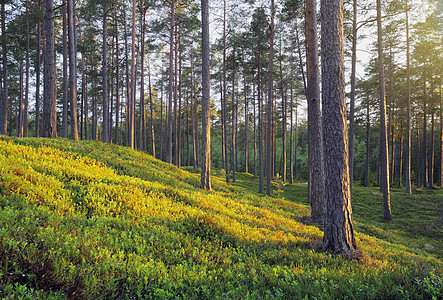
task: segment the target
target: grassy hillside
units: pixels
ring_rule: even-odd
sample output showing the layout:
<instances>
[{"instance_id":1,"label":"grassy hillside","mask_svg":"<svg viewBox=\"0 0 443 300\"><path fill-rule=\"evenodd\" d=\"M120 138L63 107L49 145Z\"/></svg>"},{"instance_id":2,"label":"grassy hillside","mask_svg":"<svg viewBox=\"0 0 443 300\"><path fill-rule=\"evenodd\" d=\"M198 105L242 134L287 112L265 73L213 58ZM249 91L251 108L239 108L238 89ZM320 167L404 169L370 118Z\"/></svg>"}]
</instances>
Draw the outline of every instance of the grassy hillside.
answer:
<instances>
[{"instance_id":1,"label":"grassy hillside","mask_svg":"<svg viewBox=\"0 0 443 300\"><path fill-rule=\"evenodd\" d=\"M190 170L181 170L133 150L92 141L74 142L67 140L0 138L0 296L14 299L105 298L158 299L183 298L281 299L386 298L438 299L443 297L443 228L436 220L441 212L442 191L417 191L413 196L406 196L400 191L393 191L392 204L394 221L387 223L381 220L382 199L377 189L356 188L353 206L359 252L353 257L334 257L319 250L323 229L303 223L310 211L306 201L306 184L285 185L278 182L273 183L280 198L271 198L256 194L257 185L252 175L240 174L237 183L227 187L220 172L213 171L213 192L198 190L199 174Z\"/></svg>"}]
</instances>

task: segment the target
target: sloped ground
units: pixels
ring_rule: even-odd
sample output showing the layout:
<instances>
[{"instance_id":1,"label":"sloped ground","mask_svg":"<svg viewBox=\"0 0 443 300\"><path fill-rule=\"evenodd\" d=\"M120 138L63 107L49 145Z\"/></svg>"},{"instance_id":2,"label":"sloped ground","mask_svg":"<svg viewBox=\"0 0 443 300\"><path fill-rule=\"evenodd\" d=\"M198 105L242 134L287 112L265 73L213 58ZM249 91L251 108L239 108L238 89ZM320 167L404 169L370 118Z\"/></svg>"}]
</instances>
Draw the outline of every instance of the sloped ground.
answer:
<instances>
[{"instance_id":1,"label":"sloped ground","mask_svg":"<svg viewBox=\"0 0 443 300\"><path fill-rule=\"evenodd\" d=\"M75 142L62 140L0 138L0 296L21 298L161 298L235 298L320 298L402 298L427 299L443 297L442 229L432 222L441 212L431 210L439 205L440 191L422 192L407 199L401 207L416 205L414 217L395 216L397 200L405 196L399 192L393 198L394 223L382 223L377 216L377 190L359 188L355 194L354 205L359 251L353 258L335 257L317 250L322 238L322 229L302 223L303 217L309 215L309 207L304 203L306 186L275 184L276 191L288 200L266 197L255 194L256 184L252 175L241 175L237 183L227 187L220 171L213 171L213 192L198 190L199 174L178 169L139 152L122 147L89 141ZM419 212L427 217L416 217Z\"/></svg>"}]
</instances>

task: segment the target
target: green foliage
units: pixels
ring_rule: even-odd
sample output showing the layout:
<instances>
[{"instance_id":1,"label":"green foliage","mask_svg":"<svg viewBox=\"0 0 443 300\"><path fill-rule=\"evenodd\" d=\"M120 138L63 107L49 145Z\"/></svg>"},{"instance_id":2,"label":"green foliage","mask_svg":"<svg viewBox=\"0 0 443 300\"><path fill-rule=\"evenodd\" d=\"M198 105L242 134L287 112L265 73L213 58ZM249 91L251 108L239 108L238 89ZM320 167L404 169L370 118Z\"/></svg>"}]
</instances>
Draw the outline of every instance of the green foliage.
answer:
<instances>
[{"instance_id":1,"label":"green foliage","mask_svg":"<svg viewBox=\"0 0 443 300\"><path fill-rule=\"evenodd\" d=\"M319 228L303 224L303 217L309 214L305 184L284 184L277 178L273 185L282 198L274 198L256 194L256 179L251 175L239 173L236 185L226 186L222 172L215 170L212 175L214 192L198 190L199 175L161 162L148 155L126 148L89 141L76 142L60 139L19 139L0 137L0 287L0 297L10 299L114 298L165 299L177 298L208 299L222 298L267 299L407 298L422 299L441 298L443 269L441 241L442 229L431 224L440 211L433 211L439 204L442 191L426 192L410 196L393 191L392 202L394 222L381 223L381 201L375 189L356 188L353 203L359 251L354 258L335 257L317 250L323 234Z\"/></svg>"}]
</instances>

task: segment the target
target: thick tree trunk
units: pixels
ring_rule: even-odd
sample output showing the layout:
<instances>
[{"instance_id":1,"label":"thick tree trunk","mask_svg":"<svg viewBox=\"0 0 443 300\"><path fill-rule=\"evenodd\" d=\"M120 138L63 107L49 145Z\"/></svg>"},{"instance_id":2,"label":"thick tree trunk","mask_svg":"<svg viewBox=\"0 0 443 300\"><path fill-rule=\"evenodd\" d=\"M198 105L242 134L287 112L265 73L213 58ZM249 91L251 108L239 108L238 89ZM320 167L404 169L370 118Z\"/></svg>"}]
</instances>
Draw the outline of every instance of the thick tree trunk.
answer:
<instances>
[{"instance_id":1,"label":"thick tree trunk","mask_svg":"<svg viewBox=\"0 0 443 300\"><path fill-rule=\"evenodd\" d=\"M253 133L254 137L253 142L254 147L253 162L254 173L254 177L256 177L257 173L256 156L257 158L257 140L256 117L257 119L256 110L256 101L255 88L254 75L252 79L253 89Z\"/></svg>"},{"instance_id":2,"label":"thick tree trunk","mask_svg":"<svg viewBox=\"0 0 443 300\"><path fill-rule=\"evenodd\" d=\"M67 20L67 5L66 0L63 0L62 5L62 26L63 28L62 33L63 46L62 53L63 59L63 63L62 93L62 102L63 106L62 111L62 127L61 138L68 138L68 115L69 109L68 104L69 106L68 99L68 69L69 65L68 56L68 42L67 31L68 27Z\"/></svg>"},{"instance_id":3,"label":"thick tree trunk","mask_svg":"<svg viewBox=\"0 0 443 300\"><path fill-rule=\"evenodd\" d=\"M86 72L85 59L85 55L82 51L81 57L82 61L82 95L83 107L83 111L84 121L83 119L84 125L84 137L87 141L89 138L89 126L88 121L89 123L88 110L88 102L87 93Z\"/></svg>"},{"instance_id":4,"label":"thick tree trunk","mask_svg":"<svg viewBox=\"0 0 443 300\"><path fill-rule=\"evenodd\" d=\"M75 28L75 13L74 0L67 0L68 8L68 36L69 66L70 76L69 74L70 90L70 95L69 93L70 103L71 139L74 140L79 140L78 132L77 111L77 56Z\"/></svg>"},{"instance_id":5,"label":"thick tree trunk","mask_svg":"<svg viewBox=\"0 0 443 300\"><path fill-rule=\"evenodd\" d=\"M181 127L182 113L182 63L181 42L181 38L179 34L178 39L178 70L177 74L178 78L178 107L177 134L177 150L176 148L177 154L177 161L176 163L179 168L181 167L181 158L182 158L180 149L181 147L181 133L182 125Z\"/></svg>"},{"instance_id":6,"label":"thick tree trunk","mask_svg":"<svg viewBox=\"0 0 443 300\"><path fill-rule=\"evenodd\" d=\"M57 137L56 111L55 94L55 79L54 46L55 42L54 23L54 7L53 9L54 1L52 0L46 0L45 31L46 43L44 69L44 88L43 111L43 129L42 136L48 138L53 138Z\"/></svg>"},{"instance_id":7,"label":"thick tree trunk","mask_svg":"<svg viewBox=\"0 0 443 300\"><path fill-rule=\"evenodd\" d=\"M377 16L378 38L378 53L379 69L380 115L380 174L380 188L383 195L384 211L384 220L391 220L392 218L391 214L390 201L389 171L388 150L388 143L386 119L386 102L385 93L384 74L383 51L382 35L381 12L381 0L377 0Z\"/></svg>"},{"instance_id":8,"label":"thick tree trunk","mask_svg":"<svg viewBox=\"0 0 443 300\"><path fill-rule=\"evenodd\" d=\"M323 222L325 214L324 189L325 181L324 161L323 156L322 117L320 102L320 93L319 82L320 78L319 73L317 34L317 19L316 0L306 0L306 22L307 64L307 91L308 113L308 166L309 170L308 181L308 195L311 205L311 216L313 220Z\"/></svg>"},{"instance_id":9,"label":"thick tree trunk","mask_svg":"<svg viewBox=\"0 0 443 300\"><path fill-rule=\"evenodd\" d=\"M267 114L267 127L266 148L266 152L267 156L266 161L266 167L267 177L266 175L267 183L267 195L271 197L272 190L271 183L273 166L272 165L273 156L272 129L272 116L273 94L273 59L274 55L273 51L274 39L274 0L271 0L271 12L270 35L269 65L268 70L269 77L268 84Z\"/></svg>"},{"instance_id":10,"label":"thick tree trunk","mask_svg":"<svg viewBox=\"0 0 443 300\"><path fill-rule=\"evenodd\" d=\"M322 64L322 89L325 147L324 151L325 159L326 181L325 189L326 209L325 228L323 242L323 247L335 253L348 253L356 248L353 227L348 157L348 144L346 114L344 68L343 21L343 2L339 0L322 0L321 4L322 20L321 28Z\"/></svg>"},{"instance_id":11,"label":"thick tree trunk","mask_svg":"<svg viewBox=\"0 0 443 300\"><path fill-rule=\"evenodd\" d=\"M201 182L200 187L203 189L210 190L211 188L210 178L211 156L210 149L211 151L210 136L210 70L209 51L209 7L208 0L201 0L202 10L202 153L201 176Z\"/></svg>"}]
</instances>

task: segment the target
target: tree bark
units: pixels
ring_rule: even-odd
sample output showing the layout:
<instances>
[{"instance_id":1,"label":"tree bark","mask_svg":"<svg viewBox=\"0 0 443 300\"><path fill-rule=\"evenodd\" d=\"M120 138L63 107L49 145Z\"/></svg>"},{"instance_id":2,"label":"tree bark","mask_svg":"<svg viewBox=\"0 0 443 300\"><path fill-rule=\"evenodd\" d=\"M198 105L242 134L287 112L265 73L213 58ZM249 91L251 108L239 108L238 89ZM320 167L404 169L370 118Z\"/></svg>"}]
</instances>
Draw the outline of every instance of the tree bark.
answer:
<instances>
[{"instance_id":1,"label":"tree bark","mask_svg":"<svg viewBox=\"0 0 443 300\"><path fill-rule=\"evenodd\" d=\"M274 39L274 15L275 11L274 4L274 0L271 0L271 12L270 35L269 65L268 70L269 77L268 84L267 114L267 125L266 152L267 156L266 161L266 167L267 177L266 175L267 183L267 195L271 197L272 189L271 185L273 152L272 133L272 117L273 95L273 59L274 55L273 51Z\"/></svg>"},{"instance_id":2,"label":"tree bark","mask_svg":"<svg viewBox=\"0 0 443 300\"><path fill-rule=\"evenodd\" d=\"M311 216L313 220L320 222L324 222L325 210L324 193L325 177L323 153L322 120L322 116L320 102L319 76L317 35L317 19L316 0L306 0L306 16L307 70L307 91L308 113L308 166L309 170L308 181L308 195L311 205Z\"/></svg>"},{"instance_id":3,"label":"tree bark","mask_svg":"<svg viewBox=\"0 0 443 300\"><path fill-rule=\"evenodd\" d=\"M71 139L74 140L79 140L78 132L77 111L77 56L75 28L75 9L73 0L67 0L68 8L68 36L69 66L70 76L69 74L70 90L70 95L69 93L70 103Z\"/></svg>"},{"instance_id":4,"label":"tree bark","mask_svg":"<svg viewBox=\"0 0 443 300\"><path fill-rule=\"evenodd\" d=\"M67 5L66 0L63 0L62 5L62 23L63 31L62 29L63 49L62 48L63 61L62 96L62 101L63 105L62 112L62 127L61 138L68 138L68 115L69 109L68 104L69 106L68 99L68 69L69 65L68 56L68 42L67 31L68 27L67 20Z\"/></svg>"},{"instance_id":5,"label":"tree bark","mask_svg":"<svg viewBox=\"0 0 443 300\"><path fill-rule=\"evenodd\" d=\"M56 111L55 94L55 79L54 46L55 42L54 23L54 7L53 9L54 1L52 0L46 0L45 31L46 43L44 69L44 88L43 111L43 129L42 136L48 138L53 138L57 137Z\"/></svg>"},{"instance_id":6,"label":"tree bark","mask_svg":"<svg viewBox=\"0 0 443 300\"><path fill-rule=\"evenodd\" d=\"M405 170L405 190L407 194L412 194L411 175L411 159L412 153L411 149L412 145L411 130L411 102L410 79L410 52L409 29L408 12L409 10L408 5L408 1L406 0L405 20L406 26L406 69L407 81L406 85L407 91L407 114L406 119L407 117L406 140L406 152L405 157L406 155Z\"/></svg>"},{"instance_id":7,"label":"tree bark","mask_svg":"<svg viewBox=\"0 0 443 300\"><path fill-rule=\"evenodd\" d=\"M116 119L115 140L115 144L119 143L119 121L120 115L119 117L120 99L119 95L120 85L120 70L119 65L120 67L119 52L119 43L118 28L118 24L116 19L115 22L116 42L115 46L116 62L116 107L115 112L116 110Z\"/></svg>"},{"instance_id":8,"label":"tree bark","mask_svg":"<svg viewBox=\"0 0 443 300\"><path fill-rule=\"evenodd\" d=\"M145 46L145 19L146 13L145 8L140 8L142 9L140 21L141 31L141 59L140 64L141 62L140 73L140 112L139 135L139 142L140 148L139 146L140 151L147 151L146 138L146 117L145 100L144 96L145 92L144 85L144 68Z\"/></svg>"},{"instance_id":9,"label":"tree bark","mask_svg":"<svg viewBox=\"0 0 443 300\"><path fill-rule=\"evenodd\" d=\"M41 24L40 19L39 17L37 24L37 28L36 55L36 65L35 69L36 75L36 90L35 94L36 102L35 115L36 113L35 120L35 137L40 137L40 81L41 71L40 73L41 67L41 48ZM38 5L40 9L41 6L41 0L38 0ZM0 128L1 126L1 116L0 117ZM1 135L1 131L0 129L0 133ZM0 114L1 115L1 111Z\"/></svg>"},{"instance_id":10,"label":"tree bark","mask_svg":"<svg viewBox=\"0 0 443 300\"><path fill-rule=\"evenodd\" d=\"M172 113L173 91L173 73L174 43L174 31L175 1L171 0L171 15L170 34L170 38L169 43L170 41L169 62L169 76L168 99L168 120L167 131L166 154L166 162L172 163L172 139L173 135L172 120Z\"/></svg>"},{"instance_id":11,"label":"tree bark","mask_svg":"<svg viewBox=\"0 0 443 300\"><path fill-rule=\"evenodd\" d=\"M102 105L103 113L102 111L103 116L102 133L102 141L108 144L110 140L109 131L109 104L108 99L107 66L107 7L107 2L103 0L103 24L102 22L103 29L102 52ZM69 0L67 1L73 1Z\"/></svg>"},{"instance_id":12,"label":"tree bark","mask_svg":"<svg viewBox=\"0 0 443 300\"><path fill-rule=\"evenodd\" d=\"M386 104L385 91L384 74L383 51L382 33L381 14L381 0L377 0L377 17L378 39L379 82L380 102L380 171L380 188L383 195L384 213L384 220L391 220L392 218L391 214L390 201L389 171L388 150L388 143L386 119Z\"/></svg>"},{"instance_id":13,"label":"tree bark","mask_svg":"<svg viewBox=\"0 0 443 300\"><path fill-rule=\"evenodd\" d=\"M290 164L289 172L290 170L289 177L289 183L293 184L294 180L294 176L293 163L293 154L294 150L293 143L294 145L293 136L293 74L291 71L290 95L290 142L289 161L290 159L289 166Z\"/></svg>"},{"instance_id":14,"label":"tree bark","mask_svg":"<svg viewBox=\"0 0 443 300\"><path fill-rule=\"evenodd\" d=\"M236 168L237 170L236 161L236 134L237 130L235 121L237 113L236 97L235 88L235 77L236 75L235 56L236 49L234 45L233 50L233 62L232 85L232 94L231 98L232 104L231 130L231 155L232 177L232 181L235 182L236 180Z\"/></svg>"},{"instance_id":15,"label":"tree bark","mask_svg":"<svg viewBox=\"0 0 443 300\"><path fill-rule=\"evenodd\" d=\"M343 21L343 0L321 0L322 22L321 26L322 66L322 89L325 147L324 151L325 159L326 181L325 189L326 209L325 228L323 242L323 247L335 253L348 253L356 248L353 227L348 157L348 140L347 133L344 68Z\"/></svg>"},{"instance_id":16,"label":"tree bark","mask_svg":"<svg viewBox=\"0 0 443 300\"><path fill-rule=\"evenodd\" d=\"M247 88L247 86L246 71L244 69L244 93L245 109L244 113L245 123L245 174L249 172L248 164L249 166L249 120L248 113L249 115L248 109Z\"/></svg>"},{"instance_id":17,"label":"tree bark","mask_svg":"<svg viewBox=\"0 0 443 300\"><path fill-rule=\"evenodd\" d=\"M210 136L210 68L209 53L209 7L208 0L201 0L202 10L202 153L201 176L201 182L200 187L203 189L210 190L211 188L210 178L211 156L210 149L211 151Z\"/></svg>"},{"instance_id":18,"label":"tree bark","mask_svg":"<svg viewBox=\"0 0 443 300\"><path fill-rule=\"evenodd\" d=\"M25 71L26 75L25 84L24 108L23 117L24 124L23 125L23 136L26 137L28 136L28 118L29 96L29 80L30 58L30 46L29 13L29 9L27 5L26 10L26 17L27 15L26 24L26 62ZM28 4L28 1L25 2Z\"/></svg>"},{"instance_id":19,"label":"tree bark","mask_svg":"<svg viewBox=\"0 0 443 300\"><path fill-rule=\"evenodd\" d=\"M23 137L23 128L24 118L23 114L24 110L23 95L23 59L20 60L19 75L19 100L18 111L16 121L16 137L20 137L19 138Z\"/></svg>"},{"instance_id":20,"label":"tree bark","mask_svg":"<svg viewBox=\"0 0 443 300\"><path fill-rule=\"evenodd\" d=\"M369 187L370 165L370 116L370 109L369 100L367 100L366 109L366 152L365 171L365 187Z\"/></svg>"},{"instance_id":21,"label":"tree bark","mask_svg":"<svg viewBox=\"0 0 443 300\"><path fill-rule=\"evenodd\" d=\"M354 162L354 129L355 123L354 119L355 111L355 94L356 72L356 63L357 47L356 49L357 41L357 0L353 0L353 9L352 32L352 45L351 72L351 80L350 103L350 111L349 115L350 120L349 131L349 165L351 198L352 200L353 188L353 184Z\"/></svg>"},{"instance_id":22,"label":"tree bark","mask_svg":"<svg viewBox=\"0 0 443 300\"><path fill-rule=\"evenodd\" d=\"M3 79L2 77L3 84L2 95L0 104L0 134L5 135L7 134L8 116L8 72L7 53L6 21L5 2L2 2L1 7L1 15L2 21L1 19L2 35L2 50L3 60L2 58L3 66Z\"/></svg>"},{"instance_id":23,"label":"tree bark","mask_svg":"<svg viewBox=\"0 0 443 300\"><path fill-rule=\"evenodd\" d=\"M258 92L258 108L259 130L258 128L259 134L258 140L259 154L259 193L264 193L264 168L263 137L263 115L262 111L263 107L262 86L261 77L261 41L259 37L258 46L258 82L257 86Z\"/></svg>"},{"instance_id":24,"label":"tree bark","mask_svg":"<svg viewBox=\"0 0 443 300\"><path fill-rule=\"evenodd\" d=\"M156 157L155 140L154 120L154 111L152 97L151 77L150 61L148 56L148 79L149 91L150 111L150 128L151 148L151 153L154 158Z\"/></svg>"},{"instance_id":25,"label":"tree bark","mask_svg":"<svg viewBox=\"0 0 443 300\"><path fill-rule=\"evenodd\" d=\"M227 108L226 110L227 102L227 90L226 67L226 0L224 0L223 21L223 102L222 106L223 114L223 121L222 119L224 130L223 136L224 150L224 158L225 158L224 162L226 177L226 181L229 185L230 181L229 166L229 156L227 140Z\"/></svg>"}]
</instances>

